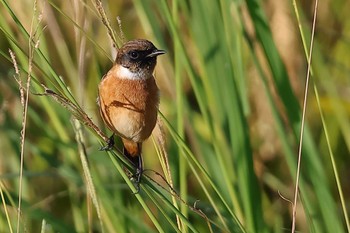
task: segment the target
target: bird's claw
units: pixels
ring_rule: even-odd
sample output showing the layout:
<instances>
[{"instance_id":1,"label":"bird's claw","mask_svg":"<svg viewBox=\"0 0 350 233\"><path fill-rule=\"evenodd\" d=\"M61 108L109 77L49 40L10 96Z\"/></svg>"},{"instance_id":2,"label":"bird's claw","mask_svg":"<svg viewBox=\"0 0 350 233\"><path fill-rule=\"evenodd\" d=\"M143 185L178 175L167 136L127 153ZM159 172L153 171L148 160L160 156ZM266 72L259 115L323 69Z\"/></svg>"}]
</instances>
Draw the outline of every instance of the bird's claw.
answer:
<instances>
[{"instance_id":1,"label":"bird's claw","mask_svg":"<svg viewBox=\"0 0 350 233\"><path fill-rule=\"evenodd\" d=\"M137 191L132 194L138 194L140 190L140 185L142 173L143 172L141 168L137 168L134 177L133 175L133 179L136 181L134 181L136 190Z\"/></svg>"},{"instance_id":2,"label":"bird's claw","mask_svg":"<svg viewBox=\"0 0 350 233\"><path fill-rule=\"evenodd\" d=\"M115 142L114 141L114 134L112 134L111 138L110 136L107 142L107 145L100 148L99 151L107 151L111 150L114 146Z\"/></svg>"}]
</instances>

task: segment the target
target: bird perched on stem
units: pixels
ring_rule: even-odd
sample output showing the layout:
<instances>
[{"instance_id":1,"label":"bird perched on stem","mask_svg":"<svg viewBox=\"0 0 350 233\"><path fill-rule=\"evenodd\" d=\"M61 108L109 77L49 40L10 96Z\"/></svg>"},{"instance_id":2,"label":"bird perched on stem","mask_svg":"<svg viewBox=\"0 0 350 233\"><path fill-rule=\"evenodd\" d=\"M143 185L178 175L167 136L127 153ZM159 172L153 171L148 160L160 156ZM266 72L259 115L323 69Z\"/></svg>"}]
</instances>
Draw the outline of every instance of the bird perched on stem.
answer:
<instances>
[{"instance_id":1,"label":"bird perched on stem","mask_svg":"<svg viewBox=\"0 0 350 233\"><path fill-rule=\"evenodd\" d=\"M151 134L156 124L159 101L159 91L153 75L157 60L157 56L165 53L165 51L157 49L149 40L137 39L128 42L118 49L115 64L102 79L98 88L100 113L102 118L108 127L113 133L106 146L101 148L101 150L110 150L114 145L114 133L121 137L123 144L123 154L132 162L136 169L135 175L137 192L139 191L139 184L143 170L142 153L142 144Z\"/></svg>"}]
</instances>

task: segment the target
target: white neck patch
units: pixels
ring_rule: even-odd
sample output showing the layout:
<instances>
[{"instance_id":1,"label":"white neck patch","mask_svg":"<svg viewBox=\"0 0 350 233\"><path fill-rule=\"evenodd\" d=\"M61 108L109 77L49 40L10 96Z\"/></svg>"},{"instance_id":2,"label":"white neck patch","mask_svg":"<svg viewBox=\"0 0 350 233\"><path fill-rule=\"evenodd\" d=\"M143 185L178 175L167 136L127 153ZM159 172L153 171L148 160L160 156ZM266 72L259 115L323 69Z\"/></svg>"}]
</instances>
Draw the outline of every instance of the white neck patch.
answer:
<instances>
[{"instance_id":1,"label":"white neck patch","mask_svg":"<svg viewBox=\"0 0 350 233\"><path fill-rule=\"evenodd\" d=\"M147 75L144 74L140 72L135 73L131 71L129 71L131 70L122 66L119 66L118 69L118 77L122 79L137 80L139 80L147 78Z\"/></svg>"}]
</instances>

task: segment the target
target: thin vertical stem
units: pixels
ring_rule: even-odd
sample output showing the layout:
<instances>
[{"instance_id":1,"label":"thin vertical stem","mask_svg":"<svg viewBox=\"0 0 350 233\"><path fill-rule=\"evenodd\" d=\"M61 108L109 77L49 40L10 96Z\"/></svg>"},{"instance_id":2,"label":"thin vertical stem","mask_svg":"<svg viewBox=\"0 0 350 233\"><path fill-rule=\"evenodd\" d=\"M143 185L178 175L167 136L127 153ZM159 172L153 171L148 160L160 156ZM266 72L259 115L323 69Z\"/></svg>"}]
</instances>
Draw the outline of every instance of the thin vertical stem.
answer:
<instances>
[{"instance_id":1,"label":"thin vertical stem","mask_svg":"<svg viewBox=\"0 0 350 233\"><path fill-rule=\"evenodd\" d=\"M292 220L292 233L295 233L296 213L298 194L299 183L300 173L301 162L302 152L303 138L305 123L305 119L307 103L308 91L311 68L312 53L313 51L314 38L316 23L317 16L318 0L315 1L314 14L312 28L310 47L308 59L307 75L306 78L305 91L303 104L302 119L301 123L300 136L298 152L298 158L297 169L296 180L294 196L293 208L292 215L293 213Z\"/></svg>"}]
</instances>

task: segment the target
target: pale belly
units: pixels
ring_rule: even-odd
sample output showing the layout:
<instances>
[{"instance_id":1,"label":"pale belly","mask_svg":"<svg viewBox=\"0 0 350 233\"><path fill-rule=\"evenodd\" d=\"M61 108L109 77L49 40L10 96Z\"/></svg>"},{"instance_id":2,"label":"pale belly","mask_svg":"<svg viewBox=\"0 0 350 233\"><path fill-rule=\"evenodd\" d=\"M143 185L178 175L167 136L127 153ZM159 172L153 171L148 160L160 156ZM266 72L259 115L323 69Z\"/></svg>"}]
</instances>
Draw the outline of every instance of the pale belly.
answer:
<instances>
[{"instance_id":1,"label":"pale belly","mask_svg":"<svg viewBox=\"0 0 350 233\"><path fill-rule=\"evenodd\" d=\"M157 111L155 108L153 112L148 112L142 113L131 110L127 110L123 108L116 107L112 107L110 110L111 115L114 116L111 120L112 125L114 129L114 131L122 137L136 142L142 142L148 138L151 134L156 123L157 117Z\"/></svg>"}]
</instances>

